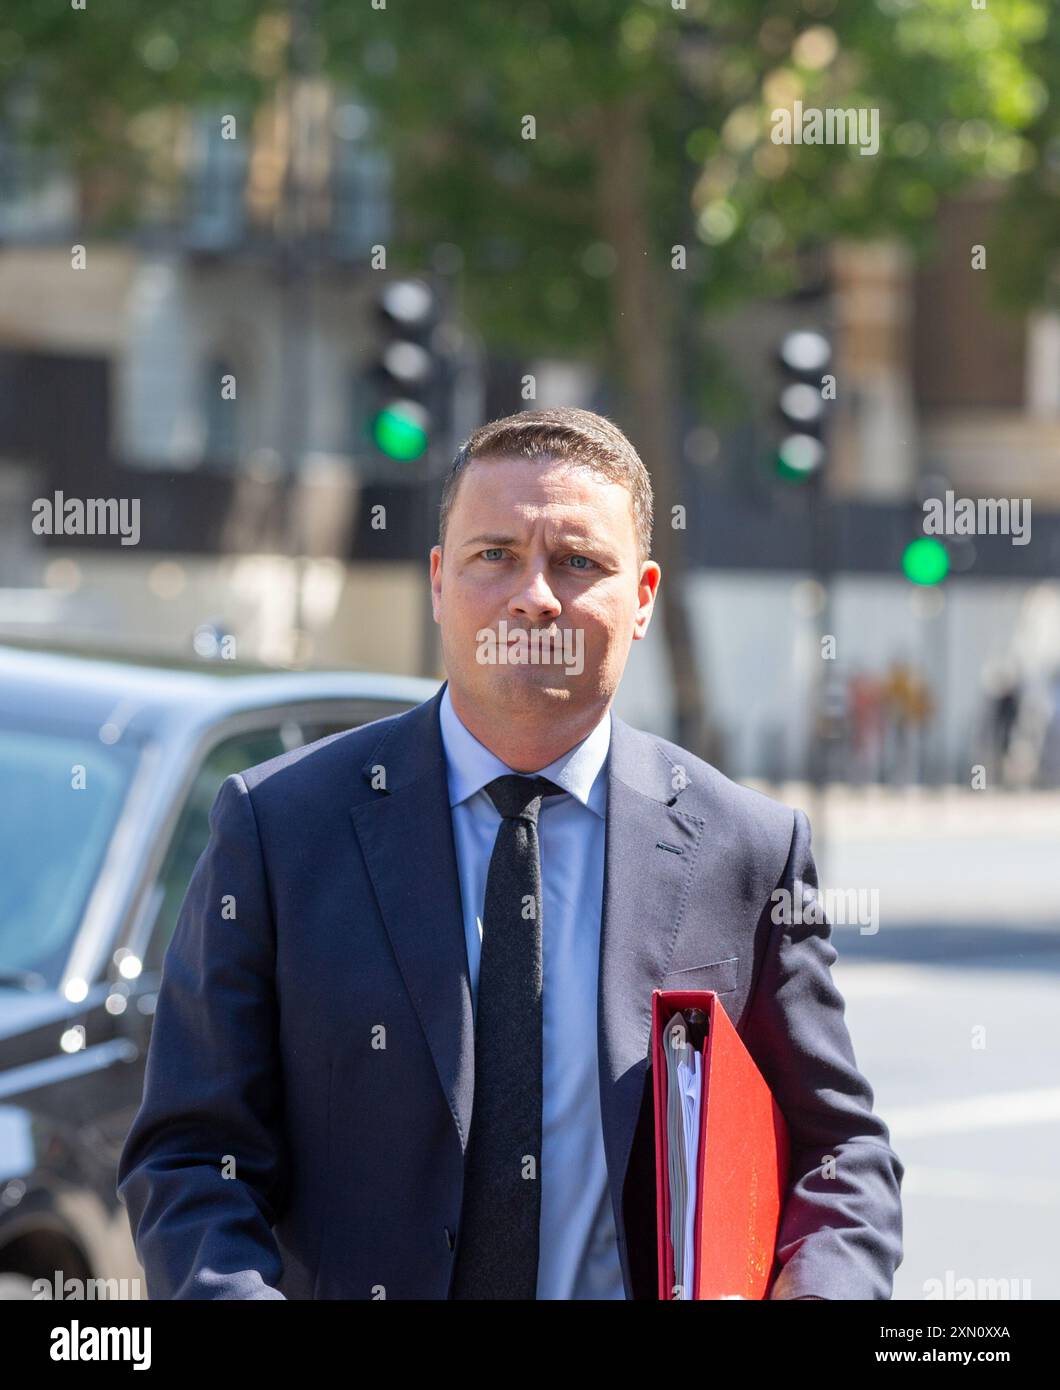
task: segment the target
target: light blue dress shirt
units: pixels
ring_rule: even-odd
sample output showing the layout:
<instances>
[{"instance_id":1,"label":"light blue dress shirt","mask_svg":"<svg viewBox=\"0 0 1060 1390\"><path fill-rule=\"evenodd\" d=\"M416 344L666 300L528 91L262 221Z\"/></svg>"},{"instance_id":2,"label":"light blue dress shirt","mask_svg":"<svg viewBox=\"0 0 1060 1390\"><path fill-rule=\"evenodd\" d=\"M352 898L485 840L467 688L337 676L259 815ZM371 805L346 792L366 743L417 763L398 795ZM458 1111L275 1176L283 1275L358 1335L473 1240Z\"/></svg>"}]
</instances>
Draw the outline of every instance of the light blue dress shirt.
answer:
<instances>
[{"instance_id":1,"label":"light blue dress shirt","mask_svg":"<svg viewBox=\"0 0 1060 1390\"><path fill-rule=\"evenodd\" d=\"M547 777L570 794L544 801L539 819L543 901L542 930L543 974L543 1095L538 1299L625 1299L603 1142L598 1070L597 997L611 719L610 710L591 733L566 754L533 774ZM486 879L501 818L484 788L490 781L513 772L467 730L453 708L447 683L440 705L440 728L447 761L450 803L460 883L471 990L476 1009Z\"/></svg>"}]
</instances>

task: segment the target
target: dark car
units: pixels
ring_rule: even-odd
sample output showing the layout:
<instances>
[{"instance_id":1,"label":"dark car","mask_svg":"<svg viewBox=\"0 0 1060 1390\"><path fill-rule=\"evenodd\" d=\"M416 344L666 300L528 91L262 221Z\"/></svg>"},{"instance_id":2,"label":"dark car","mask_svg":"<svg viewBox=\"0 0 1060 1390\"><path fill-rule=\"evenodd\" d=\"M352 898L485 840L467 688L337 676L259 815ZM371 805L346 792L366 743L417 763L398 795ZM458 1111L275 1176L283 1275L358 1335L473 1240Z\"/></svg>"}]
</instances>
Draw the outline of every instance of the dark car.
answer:
<instances>
[{"instance_id":1,"label":"dark car","mask_svg":"<svg viewBox=\"0 0 1060 1390\"><path fill-rule=\"evenodd\" d=\"M436 693L437 681L377 674L234 671L227 662L201 663L192 670L0 647L0 1298L47 1297L40 1279L60 1297L141 1297L143 1285L125 1210L115 1196L117 1158L141 1098L146 1053L162 962L193 867L207 843L209 810L225 776L320 737L407 709Z\"/></svg>"}]
</instances>

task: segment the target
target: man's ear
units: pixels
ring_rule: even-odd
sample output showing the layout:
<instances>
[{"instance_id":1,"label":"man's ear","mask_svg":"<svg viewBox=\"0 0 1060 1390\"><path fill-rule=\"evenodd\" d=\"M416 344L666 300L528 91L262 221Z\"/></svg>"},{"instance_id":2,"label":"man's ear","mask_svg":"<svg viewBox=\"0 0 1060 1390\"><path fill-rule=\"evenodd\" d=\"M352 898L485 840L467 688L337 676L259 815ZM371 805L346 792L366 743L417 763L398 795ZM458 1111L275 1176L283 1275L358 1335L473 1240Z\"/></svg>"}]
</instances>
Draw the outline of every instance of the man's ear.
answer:
<instances>
[{"instance_id":1,"label":"man's ear","mask_svg":"<svg viewBox=\"0 0 1060 1390\"><path fill-rule=\"evenodd\" d=\"M431 548L429 559L430 563L429 581L431 586L432 609L434 621L439 623L439 592L441 581L441 572L443 553L440 545L436 545Z\"/></svg>"},{"instance_id":2,"label":"man's ear","mask_svg":"<svg viewBox=\"0 0 1060 1390\"><path fill-rule=\"evenodd\" d=\"M647 584L651 591L651 596L649 602L640 606L635 617L634 625L633 640L641 640L646 636L646 632L652 616L655 602L658 596L658 588L661 578L661 570L656 562L649 560L642 563L640 574L638 592Z\"/></svg>"}]
</instances>

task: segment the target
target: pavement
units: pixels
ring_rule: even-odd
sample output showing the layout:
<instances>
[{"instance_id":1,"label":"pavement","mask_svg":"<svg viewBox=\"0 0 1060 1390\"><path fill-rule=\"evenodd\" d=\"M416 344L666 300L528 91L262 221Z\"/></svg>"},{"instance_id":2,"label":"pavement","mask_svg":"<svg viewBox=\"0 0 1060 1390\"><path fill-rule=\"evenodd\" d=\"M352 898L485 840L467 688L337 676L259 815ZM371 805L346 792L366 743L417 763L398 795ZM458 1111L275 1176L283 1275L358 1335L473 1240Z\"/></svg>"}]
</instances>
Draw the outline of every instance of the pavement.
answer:
<instances>
[{"instance_id":1,"label":"pavement","mask_svg":"<svg viewBox=\"0 0 1060 1390\"><path fill-rule=\"evenodd\" d=\"M877 930L861 922L834 925L832 939L840 955L832 971L844 998L857 1061L875 1092L875 1107L890 1127L892 1145L906 1166L903 1188L905 1256L895 1278L895 1300L1060 1299L1060 953L1060 794L858 792L834 788L815 802L811 788L789 786L765 790L812 815L822 890L878 889Z\"/></svg>"}]
</instances>

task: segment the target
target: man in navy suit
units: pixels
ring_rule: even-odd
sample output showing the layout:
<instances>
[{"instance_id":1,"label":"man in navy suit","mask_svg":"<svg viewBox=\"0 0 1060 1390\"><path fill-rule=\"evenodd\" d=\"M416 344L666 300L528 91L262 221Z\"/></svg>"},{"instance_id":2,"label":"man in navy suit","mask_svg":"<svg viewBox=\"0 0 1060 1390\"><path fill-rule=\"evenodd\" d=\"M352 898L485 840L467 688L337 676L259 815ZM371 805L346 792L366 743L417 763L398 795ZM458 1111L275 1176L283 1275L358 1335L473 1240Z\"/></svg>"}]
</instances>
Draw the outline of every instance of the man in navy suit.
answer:
<instances>
[{"instance_id":1,"label":"man in navy suit","mask_svg":"<svg viewBox=\"0 0 1060 1390\"><path fill-rule=\"evenodd\" d=\"M464 444L446 480L430 579L448 679L436 696L410 711L323 740L226 779L211 812L211 839L194 872L164 965L141 1106L124 1147L118 1177L151 1298L655 1298L657 1291L650 1004L654 988L715 990L788 1120L793 1152L770 1298L888 1299L901 1254L901 1165L856 1062L831 968L830 927L813 913L776 910L817 888L806 815L735 784L682 747L632 728L610 710L632 643L646 635L661 575L650 555L653 498L647 473L629 441L608 419L580 409L530 411L483 426Z\"/></svg>"}]
</instances>

